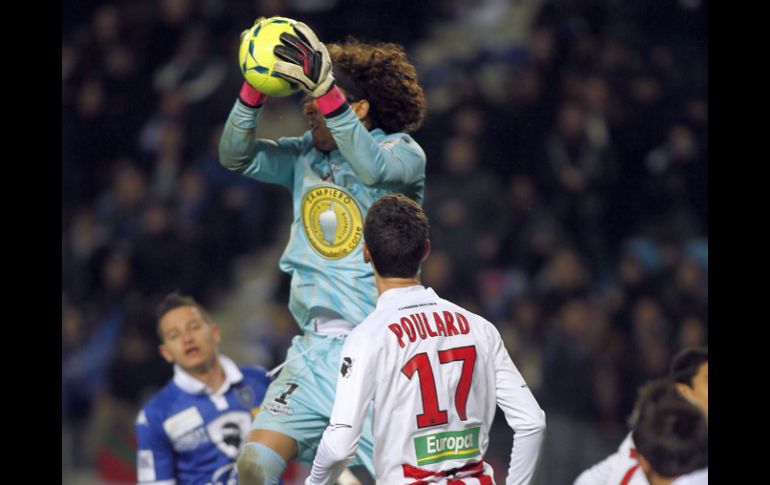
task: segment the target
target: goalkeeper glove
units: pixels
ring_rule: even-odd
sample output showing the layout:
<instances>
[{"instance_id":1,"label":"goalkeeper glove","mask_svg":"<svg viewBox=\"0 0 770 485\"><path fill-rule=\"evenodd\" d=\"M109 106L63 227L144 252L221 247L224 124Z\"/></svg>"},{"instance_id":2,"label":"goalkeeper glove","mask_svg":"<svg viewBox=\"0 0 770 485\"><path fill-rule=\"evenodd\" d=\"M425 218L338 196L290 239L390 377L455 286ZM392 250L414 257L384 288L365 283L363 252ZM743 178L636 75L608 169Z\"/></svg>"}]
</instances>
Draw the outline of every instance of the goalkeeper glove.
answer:
<instances>
[{"instance_id":1,"label":"goalkeeper glove","mask_svg":"<svg viewBox=\"0 0 770 485\"><path fill-rule=\"evenodd\" d=\"M315 98L319 97L327 93L333 86L334 81L330 56L325 46L308 26L301 22L297 22L294 26L297 36L284 32L280 36L281 43L274 48L274 53L280 60L275 62L273 69L276 75L290 82L298 84L304 92Z\"/></svg>"}]
</instances>

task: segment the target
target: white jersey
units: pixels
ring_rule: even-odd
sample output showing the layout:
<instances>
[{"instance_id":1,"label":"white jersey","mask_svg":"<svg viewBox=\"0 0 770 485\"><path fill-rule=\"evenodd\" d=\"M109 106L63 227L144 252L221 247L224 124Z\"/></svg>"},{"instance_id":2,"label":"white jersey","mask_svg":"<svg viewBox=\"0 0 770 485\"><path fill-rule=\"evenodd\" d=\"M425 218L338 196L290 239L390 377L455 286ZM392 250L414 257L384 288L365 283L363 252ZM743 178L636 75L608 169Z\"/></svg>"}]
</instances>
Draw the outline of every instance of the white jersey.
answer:
<instances>
[{"instance_id":1,"label":"white jersey","mask_svg":"<svg viewBox=\"0 0 770 485\"><path fill-rule=\"evenodd\" d=\"M648 482L636 458L636 452L631 433L629 433L623 441L616 452L590 468L582 472L572 485L648 485Z\"/></svg>"},{"instance_id":2,"label":"white jersey","mask_svg":"<svg viewBox=\"0 0 770 485\"><path fill-rule=\"evenodd\" d=\"M347 338L343 348L335 402L330 422L320 443L308 484L331 484L355 450L369 405L373 402L373 425L376 480L381 484L441 483L494 484L493 471L483 460L489 441L488 433L494 418L496 404L502 409L509 425L515 433L507 484L528 484L535 470L545 427L545 416L511 359L496 328L487 320L437 296L434 290L418 286L387 290L379 298L375 310Z\"/></svg>"}]
</instances>

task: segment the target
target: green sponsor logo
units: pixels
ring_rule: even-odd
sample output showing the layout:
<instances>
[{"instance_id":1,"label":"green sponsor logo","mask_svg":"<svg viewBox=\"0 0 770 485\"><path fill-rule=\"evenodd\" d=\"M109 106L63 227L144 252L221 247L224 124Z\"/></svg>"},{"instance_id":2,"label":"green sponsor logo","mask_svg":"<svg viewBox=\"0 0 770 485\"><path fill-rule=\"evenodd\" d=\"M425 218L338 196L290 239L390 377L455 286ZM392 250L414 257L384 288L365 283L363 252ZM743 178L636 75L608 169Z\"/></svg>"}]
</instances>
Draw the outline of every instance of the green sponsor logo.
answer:
<instances>
[{"instance_id":1,"label":"green sponsor logo","mask_svg":"<svg viewBox=\"0 0 770 485\"><path fill-rule=\"evenodd\" d=\"M476 427L467 430L443 432L414 438L414 446L418 465L424 465L431 464L447 460L466 458L479 455L479 435L480 427Z\"/></svg>"}]
</instances>

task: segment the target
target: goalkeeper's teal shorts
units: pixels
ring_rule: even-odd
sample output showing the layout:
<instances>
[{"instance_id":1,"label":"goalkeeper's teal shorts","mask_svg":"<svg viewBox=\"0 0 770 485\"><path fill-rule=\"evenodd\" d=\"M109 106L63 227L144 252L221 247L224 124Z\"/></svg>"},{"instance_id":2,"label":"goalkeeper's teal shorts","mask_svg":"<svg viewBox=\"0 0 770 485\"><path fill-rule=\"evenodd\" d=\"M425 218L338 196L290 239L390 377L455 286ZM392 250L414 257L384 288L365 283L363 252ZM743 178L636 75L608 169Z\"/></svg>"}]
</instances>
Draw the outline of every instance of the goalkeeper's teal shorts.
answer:
<instances>
[{"instance_id":1,"label":"goalkeeper's teal shorts","mask_svg":"<svg viewBox=\"0 0 770 485\"><path fill-rule=\"evenodd\" d=\"M318 335L309 332L293 338L285 363L278 376L269 387L257 415L252 424L252 429L264 429L278 432L290 436L298 443L298 460L311 465L324 430L328 426L334 402L336 385L340 367L340 353L344 343L345 336L332 337ZM348 466L364 465L374 478L372 419L372 409L370 406L356 453Z\"/></svg>"}]
</instances>

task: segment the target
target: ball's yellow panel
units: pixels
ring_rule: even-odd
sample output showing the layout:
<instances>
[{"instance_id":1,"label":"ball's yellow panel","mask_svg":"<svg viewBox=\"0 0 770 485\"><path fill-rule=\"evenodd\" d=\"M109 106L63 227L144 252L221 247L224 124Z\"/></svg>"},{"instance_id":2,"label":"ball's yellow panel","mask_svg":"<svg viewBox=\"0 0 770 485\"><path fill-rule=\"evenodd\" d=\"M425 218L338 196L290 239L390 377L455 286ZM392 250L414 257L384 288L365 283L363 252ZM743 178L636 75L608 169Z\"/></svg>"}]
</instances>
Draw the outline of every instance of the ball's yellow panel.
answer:
<instances>
[{"instance_id":1,"label":"ball's yellow panel","mask_svg":"<svg viewBox=\"0 0 770 485\"><path fill-rule=\"evenodd\" d=\"M263 20L253 26L241 42L239 53L239 59L240 67L246 81L257 90L269 96L280 97L288 96L296 92L298 88L295 84L287 82L274 74L273 65L278 59L273 53L273 48L280 43L279 37L281 33L286 32L296 35L293 25L296 21L283 17L273 17Z\"/></svg>"}]
</instances>

